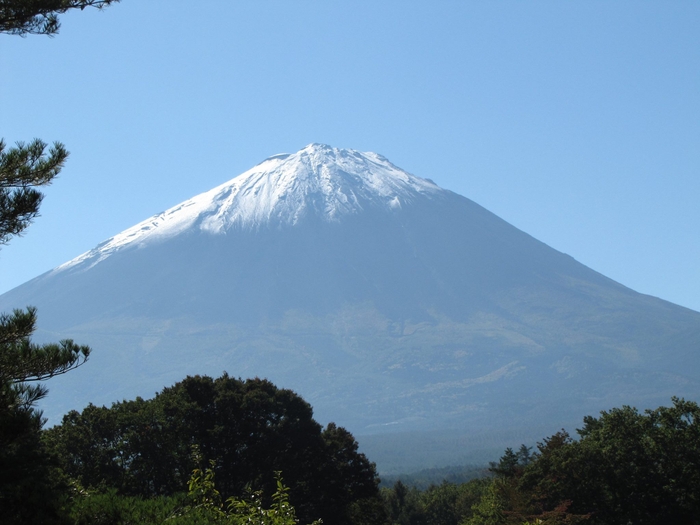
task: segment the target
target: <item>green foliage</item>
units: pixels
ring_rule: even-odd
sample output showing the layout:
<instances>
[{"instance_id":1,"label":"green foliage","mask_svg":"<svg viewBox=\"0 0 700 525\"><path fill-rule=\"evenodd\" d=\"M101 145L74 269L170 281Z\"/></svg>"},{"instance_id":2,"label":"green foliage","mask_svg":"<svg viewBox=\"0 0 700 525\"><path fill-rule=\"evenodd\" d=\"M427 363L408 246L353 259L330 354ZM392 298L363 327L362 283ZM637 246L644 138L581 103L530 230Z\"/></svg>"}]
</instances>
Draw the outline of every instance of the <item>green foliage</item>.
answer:
<instances>
[{"instance_id":1,"label":"green foliage","mask_svg":"<svg viewBox=\"0 0 700 525\"><path fill-rule=\"evenodd\" d=\"M36 309L30 307L25 310L15 309L12 314L0 314L0 418L14 418L13 413L18 411L31 416L32 408L36 402L46 395L46 389L40 385L26 385L27 381L40 381L69 371L85 362L91 349L77 345L70 340L64 340L57 344L36 345L29 340L36 326ZM64 164L68 154L63 145L56 143L46 152L47 145L38 139L27 145L20 143L8 150L4 142L0 139L0 245L6 244L14 236L21 234L38 214L43 195L36 188L47 185L57 176ZM36 422L29 424L36 426Z\"/></svg>"},{"instance_id":2,"label":"green foliage","mask_svg":"<svg viewBox=\"0 0 700 525\"><path fill-rule=\"evenodd\" d=\"M224 505L215 484L215 462L210 461L208 467L194 469L187 484L188 493L167 497L158 497L145 499L140 497L119 495L115 489L109 489L103 493L91 493L75 485L70 517L74 525L210 525L214 524L227 525L297 525L299 521L289 499L289 488L283 484L280 473L275 473L276 488L270 499L271 503L268 509L263 506L263 497L261 491L249 492L242 498L229 497ZM203 462L198 447L194 447L193 459L198 462ZM321 521L317 520L309 525L321 525Z\"/></svg>"},{"instance_id":3,"label":"green foliage","mask_svg":"<svg viewBox=\"0 0 700 525\"><path fill-rule=\"evenodd\" d=\"M29 308L25 311L15 310L14 315L0 315L0 473L0 508L7 523L61 523L63 518L60 510L66 486L56 468L56 461L45 449L39 437L43 423L41 412L35 409L35 403L47 394L46 387L29 383L64 373L84 363L89 353L89 348L76 345L71 341L63 341L58 344L34 345L29 338L34 328L35 318L35 309Z\"/></svg>"},{"instance_id":4,"label":"green foliage","mask_svg":"<svg viewBox=\"0 0 700 525\"><path fill-rule=\"evenodd\" d=\"M74 497L70 505L70 517L72 525L161 525L168 524L177 511L187 505L185 494L169 497L145 498L118 495L115 489L111 489L104 493L83 493Z\"/></svg>"},{"instance_id":5,"label":"green foliage","mask_svg":"<svg viewBox=\"0 0 700 525\"><path fill-rule=\"evenodd\" d=\"M83 9L87 7L93 7L101 9L120 0L0 0L0 33L6 33L24 36L28 34L42 34L51 36L58 33L60 26L58 15L72 9Z\"/></svg>"},{"instance_id":6,"label":"green foliage","mask_svg":"<svg viewBox=\"0 0 700 525\"><path fill-rule=\"evenodd\" d=\"M528 450L522 447L518 453L508 448L498 464L491 465L496 476L489 490L474 508L474 516L464 523L470 525L505 523L577 524L582 523L609 525L628 523L651 525L674 523L699 523L700 509L700 407L694 402L673 398L673 406L640 412L627 406L602 412L599 418L585 417L583 429L578 430L580 440L574 440L563 430L539 443L537 453L530 455Z\"/></svg>"},{"instance_id":7,"label":"green foliage","mask_svg":"<svg viewBox=\"0 0 700 525\"><path fill-rule=\"evenodd\" d=\"M464 519L472 516L472 506L478 502L489 485L490 481L485 479L475 479L466 483L456 484L445 482L439 485L433 485L424 491L420 491L414 487L408 487L400 481L396 482L392 489L382 489L382 493L388 518L388 523L399 525L457 525Z\"/></svg>"},{"instance_id":8,"label":"green foliage","mask_svg":"<svg viewBox=\"0 0 700 525\"><path fill-rule=\"evenodd\" d=\"M231 497L227 499L227 509L222 504L220 494L215 485L215 463L212 459L209 467L204 469L198 468L194 469L188 484L190 504L167 521L173 525L198 523L244 525L296 525L299 521L296 517L295 509L289 502L289 488L284 485L279 472L274 473L276 488L271 497L272 502L270 508L266 509L263 504L262 491L249 492L247 497L241 498ZM199 447L194 447L194 456L196 460L201 461ZM321 525L321 520L316 520L310 525Z\"/></svg>"},{"instance_id":9,"label":"green foliage","mask_svg":"<svg viewBox=\"0 0 700 525\"><path fill-rule=\"evenodd\" d=\"M18 384L24 382L45 380L55 376L63 374L83 364L88 358L90 351L89 347L76 345L72 340L64 340L57 344L36 345L30 342L30 335L34 330L36 319L36 308L29 307L25 310L14 310L12 315L0 314L0 347L2 351L0 355L0 381Z\"/></svg>"},{"instance_id":10,"label":"green foliage","mask_svg":"<svg viewBox=\"0 0 700 525\"><path fill-rule=\"evenodd\" d=\"M56 467L54 458L45 448L39 438L43 421L40 412L34 408L36 403L48 393L44 386L27 382L40 381L70 371L87 361L90 349L67 340L55 344L35 345L30 339L36 324L36 310L30 307L25 310L15 309L13 314L0 314L0 474L0 518L3 523L64 523L68 518L62 511L67 495L67 485L64 477ZM39 139L10 148L0 138L0 245L6 245L13 236L21 235L38 214L43 195L37 188L50 184L64 166L68 153L63 145L57 142L51 147ZM59 28L58 15L70 9L91 6L101 8L116 0L0 0L0 33L23 35L31 33L55 34Z\"/></svg>"},{"instance_id":11,"label":"green foliage","mask_svg":"<svg viewBox=\"0 0 700 525\"><path fill-rule=\"evenodd\" d=\"M204 470L197 468L194 470L188 484L189 495L196 505L194 508L200 507L210 509L220 509L222 506L221 496L214 483L215 475L214 471L215 461L210 460L210 467Z\"/></svg>"},{"instance_id":12,"label":"green foliage","mask_svg":"<svg viewBox=\"0 0 700 525\"><path fill-rule=\"evenodd\" d=\"M0 413L0 490L0 523L28 523L57 524L65 523L65 517L61 510L65 500L64 495L67 487L60 473L55 467L54 459L42 446L40 440L41 419L30 410L8 408L6 402L7 396L3 395L3 405Z\"/></svg>"},{"instance_id":13,"label":"green foliage","mask_svg":"<svg viewBox=\"0 0 700 525\"><path fill-rule=\"evenodd\" d=\"M239 499L232 497L227 500L229 511L229 523L259 525L294 525L298 523L294 507L289 503L288 488L282 482L281 475L278 471L275 475L277 487L272 496L272 506L268 509L264 509L262 505L262 494L258 492L251 494L247 499ZM310 525L320 525L323 521L317 520Z\"/></svg>"},{"instance_id":14,"label":"green foliage","mask_svg":"<svg viewBox=\"0 0 700 525\"><path fill-rule=\"evenodd\" d=\"M505 507L501 491L501 482L495 479L488 487L478 502L472 506L472 516L462 521L460 525L501 525L505 523Z\"/></svg>"},{"instance_id":15,"label":"green foliage","mask_svg":"<svg viewBox=\"0 0 700 525\"><path fill-rule=\"evenodd\" d=\"M430 523L437 525L457 525L461 513L458 507L459 487L453 484L444 483L442 485L430 487L423 495L424 506L426 515L430 516Z\"/></svg>"},{"instance_id":16,"label":"green foliage","mask_svg":"<svg viewBox=\"0 0 700 525\"><path fill-rule=\"evenodd\" d=\"M420 490L425 490L432 486L440 484L446 481L451 484L460 485L472 480L482 478L488 474L488 470L482 465L455 465L446 467L425 469L414 473L397 475L383 475L381 479L381 487L393 487L396 482L400 480L404 484L408 486L415 487Z\"/></svg>"},{"instance_id":17,"label":"green foliage","mask_svg":"<svg viewBox=\"0 0 700 525\"><path fill-rule=\"evenodd\" d=\"M383 489L382 494L389 519L389 523L399 525L417 525L425 521L424 507L420 496L420 492L414 487L409 488L400 481L397 481L392 489Z\"/></svg>"},{"instance_id":18,"label":"green foliage","mask_svg":"<svg viewBox=\"0 0 700 525\"><path fill-rule=\"evenodd\" d=\"M29 144L18 143L16 147L7 150L4 141L0 140L0 244L6 244L11 237L22 233L37 215L43 196L36 188L47 185L58 175L67 158L68 153L62 144L57 143L46 153L46 144L36 139Z\"/></svg>"},{"instance_id":19,"label":"green foliage","mask_svg":"<svg viewBox=\"0 0 700 525\"><path fill-rule=\"evenodd\" d=\"M504 455L500 458L499 463L491 462L489 471L500 477L504 477L508 478L519 477L522 473L525 467L530 464L533 459L531 452L532 448L523 444L516 453L510 447L506 449Z\"/></svg>"},{"instance_id":20,"label":"green foliage","mask_svg":"<svg viewBox=\"0 0 700 525\"><path fill-rule=\"evenodd\" d=\"M3 520L8 523L62 523L65 518L61 511L65 486L50 454L45 451L40 440L40 433L43 422L40 411L35 410L35 404L48 393L44 385L28 383L47 379L69 371L84 363L90 352L89 347L76 345L68 339L56 344L35 345L30 339L36 325L36 310L30 307L25 310L15 309L13 314L0 314L0 473L0 506L3 510ZM67 156L65 148L58 143L46 153L46 145L38 140L6 150L4 142L0 140L0 245L6 244L10 238L23 232L38 213L42 195L36 188L49 184L61 169Z\"/></svg>"},{"instance_id":21,"label":"green foliage","mask_svg":"<svg viewBox=\"0 0 700 525\"><path fill-rule=\"evenodd\" d=\"M306 521L320 517L327 523L381 523L384 517L375 512L379 506L378 482L374 466L357 448L357 443L349 432L333 424L324 429L313 420L311 407L294 392L277 388L267 380L253 379L243 381L225 375L215 380L208 377L190 377L163 391L150 400L137 399L114 404L111 408L89 406L80 413L73 411L64 416L62 424L45 432L45 442L62 461L62 466L67 474L91 490L117 489L120 494L147 497L176 494L186 483L185 474L202 467L193 460L190 453L192 444L199 444L202 456L214 459L217 487L223 499L243 493L249 484L252 491L264 493L263 502L267 506L278 484L272 473L278 471L289 472L290 496L295 503L298 516Z\"/></svg>"},{"instance_id":22,"label":"green foliage","mask_svg":"<svg viewBox=\"0 0 700 525\"><path fill-rule=\"evenodd\" d=\"M537 503L546 511L570 501L571 512L579 514L590 514L592 523L696 523L700 510L700 407L694 402L673 398L673 406L649 410L642 414L628 406L601 413L600 418L586 417L577 442L559 433L541 444L537 460L526 470L521 483L522 489L531 491Z\"/></svg>"}]
</instances>

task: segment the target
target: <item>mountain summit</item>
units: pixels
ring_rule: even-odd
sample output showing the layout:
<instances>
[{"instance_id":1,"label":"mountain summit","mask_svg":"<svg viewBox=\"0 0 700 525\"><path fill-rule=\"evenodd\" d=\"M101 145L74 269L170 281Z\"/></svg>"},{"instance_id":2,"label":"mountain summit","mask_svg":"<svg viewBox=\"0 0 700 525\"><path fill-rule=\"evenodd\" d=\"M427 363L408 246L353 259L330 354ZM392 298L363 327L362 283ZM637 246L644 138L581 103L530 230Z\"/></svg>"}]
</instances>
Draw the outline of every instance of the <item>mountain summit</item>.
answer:
<instances>
[{"instance_id":1,"label":"mountain summit","mask_svg":"<svg viewBox=\"0 0 700 525\"><path fill-rule=\"evenodd\" d=\"M582 416L625 403L644 408L666 403L672 395L700 398L700 314L626 288L522 232L470 200L403 171L379 155L312 144L291 155L275 155L228 182L138 224L71 261L1 296L0 312L28 304L39 307L39 339L72 338L95 348L89 365L53 380L44 413L53 419L69 409L151 394L189 374L260 376L301 393L314 407L319 421L337 421L358 435L391 432L403 435L459 429L464 435L478 433L499 452L494 436L507 435L508 428L519 433L513 446L579 422ZM444 463L455 463L455 448L446 447ZM432 455L431 467L444 461Z\"/></svg>"},{"instance_id":2,"label":"mountain summit","mask_svg":"<svg viewBox=\"0 0 700 525\"><path fill-rule=\"evenodd\" d=\"M445 192L432 182L412 175L396 167L381 155L336 148L321 144L310 144L296 153L274 155L246 172L219 186L149 218L102 243L94 249L58 268L63 269L88 261L95 263L127 246L160 241L189 229L215 234L223 234L232 229L248 229L271 228L295 225L304 220L339 221L344 215L357 214L369 209L392 211L419 198Z\"/></svg>"}]
</instances>

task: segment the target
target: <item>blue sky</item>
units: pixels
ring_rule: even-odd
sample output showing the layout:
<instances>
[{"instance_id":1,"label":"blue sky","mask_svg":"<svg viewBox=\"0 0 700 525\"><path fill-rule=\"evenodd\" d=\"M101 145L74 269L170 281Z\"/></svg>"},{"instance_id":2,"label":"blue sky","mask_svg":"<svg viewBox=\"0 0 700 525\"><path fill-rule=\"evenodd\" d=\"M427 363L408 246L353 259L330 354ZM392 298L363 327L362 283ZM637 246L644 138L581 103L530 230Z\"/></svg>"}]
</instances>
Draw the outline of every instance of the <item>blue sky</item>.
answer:
<instances>
[{"instance_id":1,"label":"blue sky","mask_svg":"<svg viewBox=\"0 0 700 525\"><path fill-rule=\"evenodd\" d=\"M540 240L633 289L700 311L700 2L622 2L312 1L124 1L102 12L87 10L64 15L58 37L0 35L0 135L9 143L37 138L63 141L72 153L66 168L46 193L41 216L22 236L0 250L0 293L75 257L131 225L231 178L272 154L295 151L312 142L381 153L406 170L466 196Z\"/></svg>"}]
</instances>

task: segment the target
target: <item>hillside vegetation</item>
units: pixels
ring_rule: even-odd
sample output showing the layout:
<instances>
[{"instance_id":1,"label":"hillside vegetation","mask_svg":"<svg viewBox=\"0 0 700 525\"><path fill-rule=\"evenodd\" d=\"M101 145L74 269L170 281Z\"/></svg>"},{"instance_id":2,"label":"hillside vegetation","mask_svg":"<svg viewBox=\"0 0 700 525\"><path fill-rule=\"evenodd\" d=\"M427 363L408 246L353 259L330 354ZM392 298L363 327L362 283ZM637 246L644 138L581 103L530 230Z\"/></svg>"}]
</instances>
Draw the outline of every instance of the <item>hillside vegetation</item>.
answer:
<instances>
[{"instance_id":1,"label":"hillside vegetation","mask_svg":"<svg viewBox=\"0 0 700 525\"><path fill-rule=\"evenodd\" d=\"M475 478L476 468L446 469L443 476L473 476L473 480L414 486L436 471L397 480L381 489L374 465L358 448L353 435L332 423L323 428L313 419L311 406L293 392L261 379L239 380L225 374L218 378L190 376L147 400L139 398L112 404L111 408L89 405L82 412L70 411L58 426L42 431L39 440L4 448L1 457L4 476L0 487L1 523L111 524L250 523L288 524L299 523L403 525L488 525L533 523L556 524L590 523L595 525L697 523L700 509L700 407L694 402L674 398L672 406L641 413L630 407L616 408L585 419L576 440L563 430L543 440L534 451L524 445L518 450L507 449L499 461Z\"/></svg>"}]
</instances>

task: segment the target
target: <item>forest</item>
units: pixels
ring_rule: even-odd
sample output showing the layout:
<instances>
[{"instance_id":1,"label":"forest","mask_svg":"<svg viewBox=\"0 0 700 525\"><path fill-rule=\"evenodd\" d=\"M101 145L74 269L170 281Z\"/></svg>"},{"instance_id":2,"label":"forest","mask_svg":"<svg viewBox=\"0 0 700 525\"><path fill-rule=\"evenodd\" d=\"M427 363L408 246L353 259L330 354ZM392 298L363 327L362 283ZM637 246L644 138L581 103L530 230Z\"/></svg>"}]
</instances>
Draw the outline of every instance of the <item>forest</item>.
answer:
<instances>
[{"instance_id":1,"label":"forest","mask_svg":"<svg viewBox=\"0 0 700 525\"><path fill-rule=\"evenodd\" d=\"M700 407L695 403L674 397L671 406L642 412L627 406L603 412L599 417L586 417L575 439L563 430L546 438L534 448L509 449L480 476L463 483L445 481L422 489L401 480L381 489L375 465L362 453L350 432L331 423L324 428L313 419L311 406L298 395L262 379L235 379L225 374L218 378L195 375L164 389L153 398L118 402L108 408L91 405L65 415L59 425L42 430L38 414L31 406L1 411L0 502L3 523L90 524L248 523L271 524L482 525L539 523L546 524L622 524L700 523Z\"/></svg>"}]
</instances>

